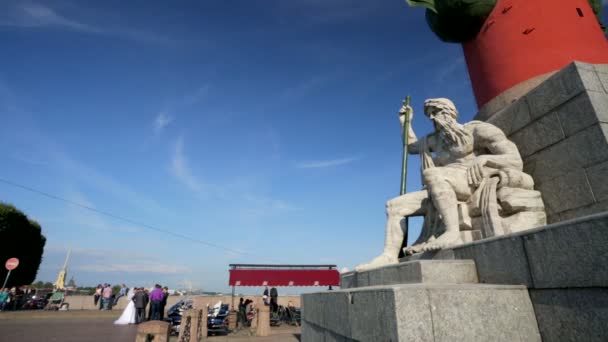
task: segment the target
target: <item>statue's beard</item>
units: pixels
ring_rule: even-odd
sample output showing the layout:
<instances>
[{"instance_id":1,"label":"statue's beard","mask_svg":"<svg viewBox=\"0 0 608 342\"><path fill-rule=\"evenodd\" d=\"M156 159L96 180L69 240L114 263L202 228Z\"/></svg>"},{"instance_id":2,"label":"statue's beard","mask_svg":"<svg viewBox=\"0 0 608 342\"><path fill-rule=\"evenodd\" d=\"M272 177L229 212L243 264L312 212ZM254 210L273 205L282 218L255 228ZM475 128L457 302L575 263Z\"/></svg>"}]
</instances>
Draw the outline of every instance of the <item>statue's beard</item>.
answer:
<instances>
[{"instance_id":1,"label":"statue's beard","mask_svg":"<svg viewBox=\"0 0 608 342\"><path fill-rule=\"evenodd\" d=\"M434 117L434 123L436 128L443 142L448 146L462 147L473 143L473 136L462 127L452 118L448 116L443 117Z\"/></svg>"}]
</instances>

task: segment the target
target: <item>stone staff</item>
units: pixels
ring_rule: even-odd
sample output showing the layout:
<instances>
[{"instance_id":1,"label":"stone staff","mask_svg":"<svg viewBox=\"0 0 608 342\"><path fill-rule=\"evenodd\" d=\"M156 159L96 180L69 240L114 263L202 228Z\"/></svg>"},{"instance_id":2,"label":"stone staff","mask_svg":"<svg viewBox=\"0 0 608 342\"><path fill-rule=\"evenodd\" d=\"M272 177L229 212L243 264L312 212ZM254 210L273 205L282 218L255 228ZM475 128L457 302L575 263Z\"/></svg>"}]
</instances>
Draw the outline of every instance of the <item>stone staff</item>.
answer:
<instances>
[{"instance_id":1,"label":"stone staff","mask_svg":"<svg viewBox=\"0 0 608 342\"><path fill-rule=\"evenodd\" d=\"M409 132L410 120L410 104L411 98L408 94L403 102L403 106L407 108L404 115L405 119L402 128L402 140L403 146L402 165L401 180L400 195L404 195L406 192L407 170L408 156ZM402 246L399 255L400 257L404 256L403 252L403 248L407 247L409 224L408 217L405 217L403 229L404 235Z\"/></svg>"}]
</instances>

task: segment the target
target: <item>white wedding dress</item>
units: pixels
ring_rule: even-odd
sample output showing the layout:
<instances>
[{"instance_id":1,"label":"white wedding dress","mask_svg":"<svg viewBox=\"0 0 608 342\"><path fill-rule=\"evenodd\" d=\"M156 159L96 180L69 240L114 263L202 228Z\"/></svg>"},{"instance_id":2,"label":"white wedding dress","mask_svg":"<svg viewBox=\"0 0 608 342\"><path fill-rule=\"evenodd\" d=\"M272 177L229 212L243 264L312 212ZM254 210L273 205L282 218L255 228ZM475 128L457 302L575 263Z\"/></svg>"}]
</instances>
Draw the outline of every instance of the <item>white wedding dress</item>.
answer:
<instances>
[{"instance_id":1,"label":"white wedding dress","mask_svg":"<svg viewBox=\"0 0 608 342\"><path fill-rule=\"evenodd\" d=\"M133 301L132 299L134 295L134 292L132 288L128 293L127 295L128 303L121 315L113 324L120 325L135 324L136 312L135 306Z\"/></svg>"}]
</instances>

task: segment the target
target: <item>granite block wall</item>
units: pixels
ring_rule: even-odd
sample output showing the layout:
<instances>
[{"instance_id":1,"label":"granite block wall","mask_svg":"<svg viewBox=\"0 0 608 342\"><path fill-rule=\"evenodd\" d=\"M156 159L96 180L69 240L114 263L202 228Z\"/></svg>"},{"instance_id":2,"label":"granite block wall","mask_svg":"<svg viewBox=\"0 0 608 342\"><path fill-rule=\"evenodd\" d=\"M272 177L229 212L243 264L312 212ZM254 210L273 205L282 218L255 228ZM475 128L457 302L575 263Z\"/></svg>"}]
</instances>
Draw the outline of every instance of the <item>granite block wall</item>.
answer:
<instances>
[{"instance_id":1,"label":"granite block wall","mask_svg":"<svg viewBox=\"0 0 608 342\"><path fill-rule=\"evenodd\" d=\"M524 161L524 171L533 176L536 189L541 191L547 212L548 224L597 213L608 211L608 65L596 65L578 62L573 62L512 103L485 120L494 124L502 129L505 133L518 147Z\"/></svg>"}]
</instances>

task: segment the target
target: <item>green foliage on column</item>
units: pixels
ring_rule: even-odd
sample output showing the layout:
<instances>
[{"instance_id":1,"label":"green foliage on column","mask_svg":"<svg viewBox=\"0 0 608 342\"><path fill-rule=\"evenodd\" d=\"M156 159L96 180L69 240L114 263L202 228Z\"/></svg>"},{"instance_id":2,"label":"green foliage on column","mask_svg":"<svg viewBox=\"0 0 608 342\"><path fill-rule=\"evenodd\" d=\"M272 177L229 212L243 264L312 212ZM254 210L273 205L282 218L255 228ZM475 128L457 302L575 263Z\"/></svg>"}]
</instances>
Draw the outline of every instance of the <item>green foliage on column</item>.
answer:
<instances>
[{"instance_id":1,"label":"green foliage on column","mask_svg":"<svg viewBox=\"0 0 608 342\"><path fill-rule=\"evenodd\" d=\"M441 40L446 42L461 43L473 39L477 34L490 14L498 0L405 0L412 7L426 7L426 19L427 23L431 29ZM600 17L602 6L602 0L588 0L598 20L601 24Z\"/></svg>"}]
</instances>

